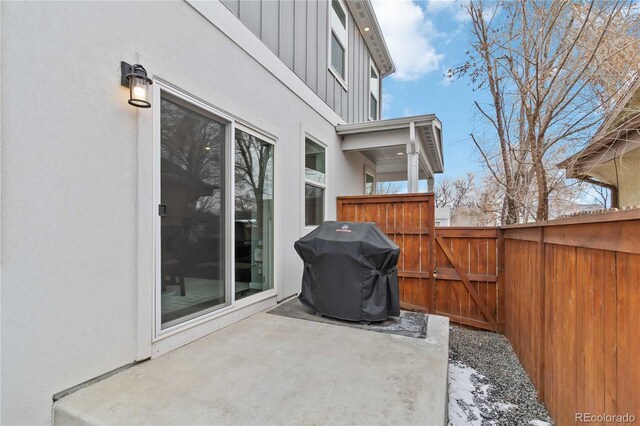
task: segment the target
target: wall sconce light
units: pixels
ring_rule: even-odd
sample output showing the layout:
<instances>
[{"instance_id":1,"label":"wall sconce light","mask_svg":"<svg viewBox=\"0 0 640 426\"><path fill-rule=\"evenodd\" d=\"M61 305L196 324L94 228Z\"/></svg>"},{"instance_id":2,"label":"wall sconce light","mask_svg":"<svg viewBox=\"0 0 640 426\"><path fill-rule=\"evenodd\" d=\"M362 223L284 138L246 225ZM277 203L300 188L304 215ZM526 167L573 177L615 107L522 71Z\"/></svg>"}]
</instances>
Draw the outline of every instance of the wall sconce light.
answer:
<instances>
[{"instance_id":1,"label":"wall sconce light","mask_svg":"<svg viewBox=\"0 0 640 426\"><path fill-rule=\"evenodd\" d=\"M133 106L141 108L147 108L151 107L149 91L149 85L153 84L152 80L148 77L145 69L142 65L138 64L131 65L123 61L121 63L121 85L129 88L130 96L128 103Z\"/></svg>"}]
</instances>

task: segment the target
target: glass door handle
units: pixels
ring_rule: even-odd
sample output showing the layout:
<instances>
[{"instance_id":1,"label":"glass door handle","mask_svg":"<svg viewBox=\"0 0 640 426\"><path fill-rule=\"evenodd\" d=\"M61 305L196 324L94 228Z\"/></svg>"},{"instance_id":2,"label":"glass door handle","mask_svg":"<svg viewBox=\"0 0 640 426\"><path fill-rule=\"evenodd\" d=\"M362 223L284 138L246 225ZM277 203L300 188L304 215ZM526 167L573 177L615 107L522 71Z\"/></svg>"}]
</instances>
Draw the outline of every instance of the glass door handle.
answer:
<instances>
[{"instance_id":1,"label":"glass door handle","mask_svg":"<svg viewBox=\"0 0 640 426\"><path fill-rule=\"evenodd\" d=\"M163 204L159 204L158 207L158 212L159 216L163 217L167 215L167 206Z\"/></svg>"}]
</instances>

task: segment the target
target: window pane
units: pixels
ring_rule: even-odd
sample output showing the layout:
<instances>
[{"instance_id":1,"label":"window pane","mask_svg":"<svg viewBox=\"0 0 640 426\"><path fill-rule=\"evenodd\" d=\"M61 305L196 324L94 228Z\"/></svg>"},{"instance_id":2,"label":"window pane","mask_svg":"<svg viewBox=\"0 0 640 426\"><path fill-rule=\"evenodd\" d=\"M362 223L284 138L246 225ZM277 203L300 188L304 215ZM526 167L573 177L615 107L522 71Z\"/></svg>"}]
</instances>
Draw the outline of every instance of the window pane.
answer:
<instances>
[{"instance_id":1,"label":"window pane","mask_svg":"<svg viewBox=\"0 0 640 426\"><path fill-rule=\"evenodd\" d=\"M273 288L273 226L274 180L274 146L237 128L235 134L235 155L236 159L235 170L235 300Z\"/></svg>"},{"instance_id":2,"label":"window pane","mask_svg":"<svg viewBox=\"0 0 640 426\"><path fill-rule=\"evenodd\" d=\"M307 138L305 140L305 179L314 181L323 184L325 183L325 149Z\"/></svg>"},{"instance_id":3,"label":"window pane","mask_svg":"<svg viewBox=\"0 0 640 426\"><path fill-rule=\"evenodd\" d=\"M345 51L334 33L332 31L331 56L331 64L337 73L344 79L344 75Z\"/></svg>"},{"instance_id":4,"label":"window pane","mask_svg":"<svg viewBox=\"0 0 640 426\"><path fill-rule=\"evenodd\" d=\"M337 0L332 0L332 6L333 12L342 26L342 27L346 28L346 15L339 1Z\"/></svg>"},{"instance_id":5,"label":"window pane","mask_svg":"<svg viewBox=\"0 0 640 426\"><path fill-rule=\"evenodd\" d=\"M224 248L225 233L224 216L224 168L225 124L163 96L160 104L161 114L161 202L166 213L161 219L161 234L160 238L161 252L161 322L163 328L185 321L226 303L226 296L224 276L225 255Z\"/></svg>"},{"instance_id":6,"label":"window pane","mask_svg":"<svg viewBox=\"0 0 640 426\"><path fill-rule=\"evenodd\" d=\"M320 225L324 219L324 189L313 186L309 184L305 184L305 226L309 226Z\"/></svg>"},{"instance_id":7,"label":"window pane","mask_svg":"<svg viewBox=\"0 0 640 426\"><path fill-rule=\"evenodd\" d=\"M370 91L376 99L379 98L379 78L378 74L373 66L371 66L370 69Z\"/></svg>"},{"instance_id":8,"label":"window pane","mask_svg":"<svg viewBox=\"0 0 640 426\"><path fill-rule=\"evenodd\" d=\"M376 98L372 95L370 95L371 100L370 101L370 109L371 107L370 115L372 119L377 120L378 118L378 104Z\"/></svg>"},{"instance_id":9,"label":"window pane","mask_svg":"<svg viewBox=\"0 0 640 426\"><path fill-rule=\"evenodd\" d=\"M373 175L367 172L365 174L365 195L372 195L374 192L374 181L375 179Z\"/></svg>"}]
</instances>

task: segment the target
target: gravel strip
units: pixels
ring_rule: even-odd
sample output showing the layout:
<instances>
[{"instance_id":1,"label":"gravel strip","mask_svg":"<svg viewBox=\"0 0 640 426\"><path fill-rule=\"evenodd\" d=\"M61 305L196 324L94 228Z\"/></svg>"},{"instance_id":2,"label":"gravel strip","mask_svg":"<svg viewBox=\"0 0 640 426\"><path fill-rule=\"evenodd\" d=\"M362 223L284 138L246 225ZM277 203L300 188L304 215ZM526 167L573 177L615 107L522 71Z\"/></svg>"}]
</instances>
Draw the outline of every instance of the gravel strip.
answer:
<instances>
[{"instance_id":1,"label":"gravel strip","mask_svg":"<svg viewBox=\"0 0 640 426\"><path fill-rule=\"evenodd\" d=\"M543 404L537 401L537 393L527 374L521 365L508 340L500 334L452 326L450 332L449 361L457 364L461 363L476 370L482 377L473 377L482 385L489 385L487 395L482 401L477 402L482 415L482 425L527 425L533 420L553 422ZM504 410L505 404L514 404L510 409ZM449 400L449 405L456 402Z\"/></svg>"}]
</instances>

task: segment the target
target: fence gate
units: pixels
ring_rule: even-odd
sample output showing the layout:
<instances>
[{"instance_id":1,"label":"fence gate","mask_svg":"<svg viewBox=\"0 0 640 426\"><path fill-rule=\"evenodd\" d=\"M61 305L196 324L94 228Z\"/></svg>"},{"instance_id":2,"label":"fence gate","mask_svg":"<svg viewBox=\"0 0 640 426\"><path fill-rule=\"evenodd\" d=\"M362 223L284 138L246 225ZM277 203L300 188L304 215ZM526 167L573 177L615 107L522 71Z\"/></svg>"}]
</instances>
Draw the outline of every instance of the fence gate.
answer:
<instances>
[{"instance_id":1,"label":"fence gate","mask_svg":"<svg viewBox=\"0 0 640 426\"><path fill-rule=\"evenodd\" d=\"M450 317L451 321L483 329L497 331L498 304L499 300L498 289L498 273L497 256L498 232L497 228L440 227L435 230L436 238L435 254L436 258L435 301L433 313Z\"/></svg>"},{"instance_id":2,"label":"fence gate","mask_svg":"<svg viewBox=\"0 0 640 426\"><path fill-rule=\"evenodd\" d=\"M433 284L434 258L433 254L434 240L434 194L396 194L392 195L356 196L337 197L337 217L338 221L375 222L380 229L400 247L401 251L398 263L399 286L401 307L408 309L433 312L434 300Z\"/></svg>"},{"instance_id":3,"label":"fence gate","mask_svg":"<svg viewBox=\"0 0 640 426\"><path fill-rule=\"evenodd\" d=\"M405 194L337 197L337 217L339 221L374 222L400 247L401 252L398 264L399 285L401 306L406 309L417 310L447 316L453 322L494 331L498 331L498 316L503 314L498 308L501 298L498 293L498 230L494 228L445 227L435 228L434 195L424 194Z\"/></svg>"}]
</instances>

